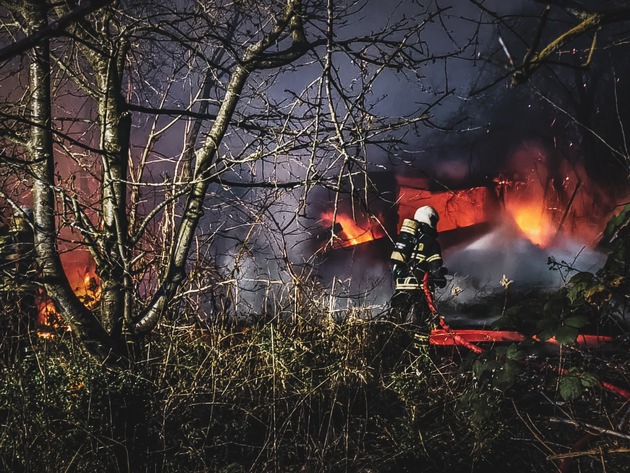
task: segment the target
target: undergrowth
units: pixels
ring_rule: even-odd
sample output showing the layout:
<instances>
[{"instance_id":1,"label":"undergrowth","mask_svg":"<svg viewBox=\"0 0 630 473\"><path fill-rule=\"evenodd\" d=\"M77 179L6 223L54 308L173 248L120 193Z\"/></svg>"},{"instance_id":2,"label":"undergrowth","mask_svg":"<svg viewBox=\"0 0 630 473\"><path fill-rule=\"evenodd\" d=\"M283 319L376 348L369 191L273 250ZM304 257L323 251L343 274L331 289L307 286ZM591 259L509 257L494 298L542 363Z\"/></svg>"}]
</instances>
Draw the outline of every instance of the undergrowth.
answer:
<instances>
[{"instance_id":1,"label":"undergrowth","mask_svg":"<svg viewBox=\"0 0 630 473\"><path fill-rule=\"evenodd\" d=\"M560 397L557 374L550 367L514 365L509 373L496 376L512 359L522 361L519 350L489 350L479 357L457 350L429 349L424 338L409 326L351 318L344 323L267 320L239 330L216 327L206 331L194 326L162 325L140 349L143 357L125 369L111 369L86 357L67 332L50 339L36 339L24 345L22 352L4 361L0 371L0 471L29 472L89 471L126 472L447 472L498 471L508 465L516 472L554 471L553 455L570 451L571 443L580 437L578 428L557 420L577 419L600 426L620 418L625 406L621 399L592 385L573 400ZM591 442L608 449L619 448L621 440L604 436ZM585 466L601 463L596 455L575 460ZM594 368L600 361L592 355L588 359ZM615 373L624 373L620 361ZM608 458L608 466L617 460Z\"/></svg>"}]
</instances>

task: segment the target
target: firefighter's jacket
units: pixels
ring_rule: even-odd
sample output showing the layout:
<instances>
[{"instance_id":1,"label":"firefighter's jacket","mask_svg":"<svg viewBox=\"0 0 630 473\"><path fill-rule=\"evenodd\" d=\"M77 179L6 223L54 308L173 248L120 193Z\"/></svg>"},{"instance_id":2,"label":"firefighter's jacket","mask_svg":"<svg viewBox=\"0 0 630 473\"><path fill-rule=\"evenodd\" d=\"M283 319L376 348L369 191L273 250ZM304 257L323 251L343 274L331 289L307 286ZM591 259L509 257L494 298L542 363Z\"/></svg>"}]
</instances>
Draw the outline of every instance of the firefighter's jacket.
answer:
<instances>
[{"instance_id":1,"label":"firefighter's jacket","mask_svg":"<svg viewBox=\"0 0 630 473\"><path fill-rule=\"evenodd\" d=\"M437 234L435 230L425 224L421 224L417 234L417 242L407 264L396 265L394 270L395 274L395 287L396 291L409 291L418 290L423 288L423 278L425 273L428 272L432 275L438 275L443 266L443 261L441 248L437 240Z\"/></svg>"}]
</instances>

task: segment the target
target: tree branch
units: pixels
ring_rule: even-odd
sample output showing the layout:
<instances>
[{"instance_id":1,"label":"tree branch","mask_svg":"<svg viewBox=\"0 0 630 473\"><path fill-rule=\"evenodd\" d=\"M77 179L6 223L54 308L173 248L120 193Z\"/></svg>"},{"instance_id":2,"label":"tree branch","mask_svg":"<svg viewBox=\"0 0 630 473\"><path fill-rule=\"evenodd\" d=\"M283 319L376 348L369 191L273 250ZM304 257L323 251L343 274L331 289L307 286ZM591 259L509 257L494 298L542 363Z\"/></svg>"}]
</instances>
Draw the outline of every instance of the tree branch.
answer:
<instances>
[{"instance_id":1,"label":"tree branch","mask_svg":"<svg viewBox=\"0 0 630 473\"><path fill-rule=\"evenodd\" d=\"M114 0L86 0L70 12L57 20L46 25L38 29L24 38L0 50L0 62L5 61L13 57L21 54L27 51L45 39L63 35L67 27L80 20L95 11L111 3Z\"/></svg>"}]
</instances>

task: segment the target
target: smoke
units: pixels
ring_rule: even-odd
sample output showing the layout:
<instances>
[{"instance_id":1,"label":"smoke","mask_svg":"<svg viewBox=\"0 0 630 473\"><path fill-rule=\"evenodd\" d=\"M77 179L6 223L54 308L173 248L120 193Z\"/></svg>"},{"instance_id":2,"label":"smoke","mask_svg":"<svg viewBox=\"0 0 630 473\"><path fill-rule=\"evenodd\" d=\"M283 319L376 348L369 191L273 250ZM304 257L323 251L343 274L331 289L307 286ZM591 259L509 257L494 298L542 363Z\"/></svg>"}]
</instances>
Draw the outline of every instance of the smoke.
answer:
<instances>
[{"instance_id":1,"label":"smoke","mask_svg":"<svg viewBox=\"0 0 630 473\"><path fill-rule=\"evenodd\" d=\"M463 291L458 297L458 302L465 302L478 296L480 292L491 293L503 290L506 279L510 281L515 289L538 289L547 290L561 287L570 275L578 271L597 271L605 261L605 255L584 245L577 241L567 239L552 246L544 248L537 246L519 232L512 222L505 222L484 236L464 246L445 252L445 260L452 276L452 284ZM556 267L552 262L560 263L560 267Z\"/></svg>"}]
</instances>

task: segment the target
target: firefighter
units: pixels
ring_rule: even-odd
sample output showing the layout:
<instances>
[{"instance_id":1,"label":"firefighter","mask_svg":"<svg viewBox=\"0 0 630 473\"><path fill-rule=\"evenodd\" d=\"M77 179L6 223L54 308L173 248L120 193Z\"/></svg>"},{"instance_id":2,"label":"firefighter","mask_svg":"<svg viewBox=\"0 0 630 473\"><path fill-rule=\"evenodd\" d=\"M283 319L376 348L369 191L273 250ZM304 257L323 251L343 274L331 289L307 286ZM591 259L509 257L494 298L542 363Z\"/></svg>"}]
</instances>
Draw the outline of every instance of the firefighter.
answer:
<instances>
[{"instance_id":1,"label":"firefighter","mask_svg":"<svg viewBox=\"0 0 630 473\"><path fill-rule=\"evenodd\" d=\"M447 271L443 264L441 248L437 240L437 232L436 228L439 216L436 210L429 206L424 206L417 209L413 219L405 219L391 257L393 265L393 276L395 280L395 291L390 303L392 318L398 322L409 322L428 328L433 318L425 296L423 282L425 274L429 274L430 291L435 286L442 288L446 285L445 275Z\"/></svg>"}]
</instances>

